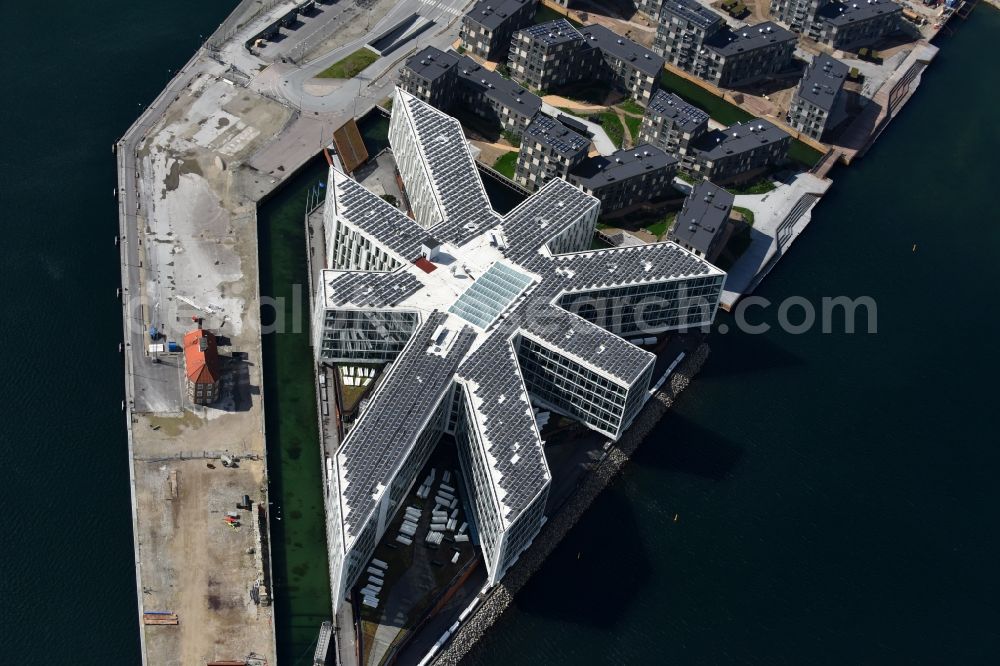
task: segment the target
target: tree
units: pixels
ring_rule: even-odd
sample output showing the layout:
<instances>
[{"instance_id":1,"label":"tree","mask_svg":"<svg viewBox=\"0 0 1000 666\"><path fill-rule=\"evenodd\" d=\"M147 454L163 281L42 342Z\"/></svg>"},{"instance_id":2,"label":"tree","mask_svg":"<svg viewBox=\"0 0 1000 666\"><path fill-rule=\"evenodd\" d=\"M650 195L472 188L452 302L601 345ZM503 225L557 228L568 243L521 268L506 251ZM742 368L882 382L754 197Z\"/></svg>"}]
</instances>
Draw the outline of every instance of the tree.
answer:
<instances>
[{"instance_id":1,"label":"tree","mask_svg":"<svg viewBox=\"0 0 1000 666\"><path fill-rule=\"evenodd\" d=\"M521 143L521 135L508 131L503 131L501 136L513 146L520 147Z\"/></svg>"}]
</instances>

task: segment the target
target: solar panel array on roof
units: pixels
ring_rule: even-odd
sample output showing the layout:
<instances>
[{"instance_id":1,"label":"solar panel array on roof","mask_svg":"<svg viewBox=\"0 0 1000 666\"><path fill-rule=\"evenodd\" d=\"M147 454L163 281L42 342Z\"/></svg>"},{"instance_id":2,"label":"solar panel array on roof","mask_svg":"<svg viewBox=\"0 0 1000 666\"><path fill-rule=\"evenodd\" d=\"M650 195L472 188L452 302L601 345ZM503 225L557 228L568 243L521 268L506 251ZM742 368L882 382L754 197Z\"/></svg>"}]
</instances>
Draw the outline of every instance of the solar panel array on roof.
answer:
<instances>
[{"instance_id":1,"label":"solar panel array on roof","mask_svg":"<svg viewBox=\"0 0 1000 666\"><path fill-rule=\"evenodd\" d=\"M598 200L560 178L551 180L540 190L507 214L503 221L503 232L508 241L507 255L522 264L530 257L538 254L538 250L600 205Z\"/></svg>"},{"instance_id":2,"label":"solar panel array on roof","mask_svg":"<svg viewBox=\"0 0 1000 666\"><path fill-rule=\"evenodd\" d=\"M701 28L706 29L723 21L722 16L703 6L695 0L666 0L662 5L661 11L672 14Z\"/></svg>"},{"instance_id":3,"label":"solar panel array on roof","mask_svg":"<svg viewBox=\"0 0 1000 666\"><path fill-rule=\"evenodd\" d=\"M352 305L360 307L384 307L398 304L420 289L421 285L415 277L405 271L383 272L349 271L329 271L323 271L323 278L328 284L328 304L337 306Z\"/></svg>"},{"instance_id":4,"label":"solar panel array on roof","mask_svg":"<svg viewBox=\"0 0 1000 666\"><path fill-rule=\"evenodd\" d=\"M349 177L331 167L333 174L333 193L337 214L344 220L378 241L380 245L400 256L405 263L419 253L419 244L428 232L418 226L415 222L400 211Z\"/></svg>"},{"instance_id":5,"label":"solar panel array on roof","mask_svg":"<svg viewBox=\"0 0 1000 666\"><path fill-rule=\"evenodd\" d=\"M349 538L356 537L366 517L376 505L377 499L386 488L393 472L407 455L451 383L455 371L476 336L470 327L463 327L445 356L427 353L433 333L446 319L446 314L434 312L415 333L370 401L365 413L377 418L360 418L338 449L337 458L340 475L344 522Z\"/></svg>"},{"instance_id":6,"label":"solar panel array on roof","mask_svg":"<svg viewBox=\"0 0 1000 666\"><path fill-rule=\"evenodd\" d=\"M344 176L335 188L337 210L385 245L392 243L403 256L416 256L421 241L429 234L446 243L479 235L501 222L503 262L495 262L463 293L449 310L455 318L436 311L428 317L390 369L364 413L338 451L346 531L354 537L399 462L408 451L455 376L467 386L482 441L489 454L490 474L508 524L525 510L551 479L512 341L522 330L624 384L632 384L647 368L652 356L613 334L555 305L561 295L725 273L671 243L553 255L541 249L585 219L595 219L599 201L563 180L555 179L501 219L490 211L491 225L465 227L463 216L426 231L371 193ZM394 273L340 274L331 285L331 297L348 304L358 302L391 307L398 295L448 277L441 270L429 275L399 269ZM426 353L431 338L442 323L461 319L478 327L465 326L444 356ZM438 118L422 113L422 101L411 105L419 123L421 148L434 139ZM437 161L431 175L465 171L465 167L431 148L425 159ZM370 291L360 285L370 279Z\"/></svg>"},{"instance_id":7,"label":"solar panel array on roof","mask_svg":"<svg viewBox=\"0 0 1000 666\"><path fill-rule=\"evenodd\" d=\"M457 225L467 230L466 235L477 235L489 227L499 223L499 217L493 210L466 142L465 137L459 122L400 89L397 96L406 106L412 120L412 127L419 143L446 223L453 228Z\"/></svg>"},{"instance_id":8,"label":"solar panel array on roof","mask_svg":"<svg viewBox=\"0 0 1000 666\"><path fill-rule=\"evenodd\" d=\"M586 152L590 144L590 139L583 136L559 121L543 114L538 114L525 131L525 139L532 140L549 147L557 153L567 157L573 157Z\"/></svg>"},{"instance_id":9,"label":"solar panel array on roof","mask_svg":"<svg viewBox=\"0 0 1000 666\"><path fill-rule=\"evenodd\" d=\"M532 40L540 41L546 44L556 44L576 40L583 40L583 36L569 21L564 18L561 18L524 28L520 31L530 36Z\"/></svg>"},{"instance_id":10,"label":"solar panel array on roof","mask_svg":"<svg viewBox=\"0 0 1000 666\"><path fill-rule=\"evenodd\" d=\"M499 490L498 495L505 510L502 518L511 523L544 487L550 478L541 442L538 436L531 407L514 352L510 344L508 327L504 326L505 331L494 335L461 366L459 376L467 381L481 430L481 440L495 463L495 484ZM511 461L518 456L516 464Z\"/></svg>"},{"instance_id":11,"label":"solar panel array on roof","mask_svg":"<svg viewBox=\"0 0 1000 666\"><path fill-rule=\"evenodd\" d=\"M654 96L648 105L647 114L665 116L671 118L678 127L684 131L693 131L703 124L708 124L709 114L697 107L687 102L675 94L659 90Z\"/></svg>"},{"instance_id":12,"label":"solar panel array on roof","mask_svg":"<svg viewBox=\"0 0 1000 666\"><path fill-rule=\"evenodd\" d=\"M618 379L626 387L639 378L655 358L651 353L643 350L620 337L558 306L548 305L525 323L522 330L584 365L593 366Z\"/></svg>"},{"instance_id":13,"label":"solar panel array on roof","mask_svg":"<svg viewBox=\"0 0 1000 666\"><path fill-rule=\"evenodd\" d=\"M553 257L560 272L566 276L566 281L562 286L568 291L579 291L626 285L639 284L724 273L715 267L671 242L597 250Z\"/></svg>"},{"instance_id":14,"label":"solar panel array on roof","mask_svg":"<svg viewBox=\"0 0 1000 666\"><path fill-rule=\"evenodd\" d=\"M547 257L534 252L523 253L520 263L543 277L523 301L489 332L489 337L463 362L457 374L470 385L481 421L483 441L501 473L495 484L500 488L507 519L513 520L541 490L548 477L542 445L534 431L533 419L526 407L528 398L510 341L520 330L534 331L537 337L590 365L595 366L626 383L640 376L652 356L619 337L550 303L565 291L581 292L616 286L657 282L704 275L723 275L722 271L672 243L659 243L644 246L599 250ZM543 246L557 224L547 228L547 233L532 231L520 237ZM516 455L520 458L516 465L506 465ZM552 199L540 209L549 210ZM561 187L556 185L552 191L559 194Z\"/></svg>"},{"instance_id":15,"label":"solar panel array on roof","mask_svg":"<svg viewBox=\"0 0 1000 666\"><path fill-rule=\"evenodd\" d=\"M481 329L487 329L533 281L531 277L515 270L500 262L496 262L462 294L449 310L450 313L456 314Z\"/></svg>"}]
</instances>

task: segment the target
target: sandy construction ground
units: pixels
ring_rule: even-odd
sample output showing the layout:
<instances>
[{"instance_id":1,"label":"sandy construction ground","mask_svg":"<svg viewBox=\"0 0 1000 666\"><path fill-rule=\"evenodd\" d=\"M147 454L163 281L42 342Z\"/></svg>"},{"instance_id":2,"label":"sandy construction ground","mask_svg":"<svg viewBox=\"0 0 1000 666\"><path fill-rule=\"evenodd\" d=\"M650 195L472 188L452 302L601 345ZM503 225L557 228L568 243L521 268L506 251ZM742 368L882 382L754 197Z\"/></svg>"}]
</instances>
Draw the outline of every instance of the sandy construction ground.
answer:
<instances>
[{"instance_id":1,"label":"sandy construction ground","mask_svg":"<svg viewBox=\"0 0 1000 666\"><path fill-rule=\"evenodd\" d=\"M196 407L186 400L182 356L165 356L162 364L177 368L177 387L161 387L162 402L149 401L151 412L133 415L133 459L143 611L176 612L179 624L143 626L148 664L186 666L218 660L243 660L257 664L275 664L272 606L255 604L250 588L265 581L263 551L255 507L266 501L255 205L240 187L247 179L245 162L274 139L293 118L290 109L213 76L205 75L178 97L138 150L145 186L141 196L146 213L142 239L147 324L155 324L172 341L194 327L193 317L202 319L204 326L229 341L222 349L222 398L211 407ZM241 458L238 468L225 468L219 460L223 453ZM254 512L236 509L244 494L253 500ZM239 513L239 529L225 523L226 512Z\"/></svg>"},{"instance_id":2,"label":"sandy construction ground","mask_svg":"<svg viewBox=\"0 0 1000 666\"><path fill-rule=\"evenodd\" d=\"M254 432L240 431L236 419L222 418L207 422L189 414L174 418L141 418L136 431L149 430L134 454L139 506L139 537L142 562L144 611L168 611L178 614L178 626L145 626L149 663L181 666L260 655L272 664L272 607L254 604L249 590L260 575L260 546L253 513L235 507L245 493L256 503L264 498L263 461L243 459L235 469L224 468L217 458L201 458L215 451L180 451L181 446L199 441L238 452L242 441L252 441ZM230 528L223 519L228 511L240 515L240 529ZM154 424L161 429L154 432L149 427Z\"/></svg>"}]
</instances>

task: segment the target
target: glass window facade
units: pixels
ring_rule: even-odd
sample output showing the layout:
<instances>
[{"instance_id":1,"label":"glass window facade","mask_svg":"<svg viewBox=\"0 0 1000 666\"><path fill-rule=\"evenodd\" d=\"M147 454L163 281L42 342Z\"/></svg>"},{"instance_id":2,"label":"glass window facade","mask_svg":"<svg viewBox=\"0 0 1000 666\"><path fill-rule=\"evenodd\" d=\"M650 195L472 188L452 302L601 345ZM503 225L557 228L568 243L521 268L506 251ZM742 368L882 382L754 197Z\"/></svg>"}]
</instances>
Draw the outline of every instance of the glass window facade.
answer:
<instances>
[{"instance_id":1,"label":"glass window facade","mask_svg":"<svg viewBox=\"0 0 1000 666\"><path fill-rule=\"evenodd\" d=\"M508 530L504 539L504 545L499 574L499 578L514 564L519 556L531 543L541 526L548 495L548 486L517 519Z\"/></svg>"},{"instance_id":2,"label":"glass window facade","mask_svg":"<svg viewBox=\"0 0 1000 666\"><path fill-rule=\"evenodd\" d=\"M394 360L403 349L413 333L418 323L417 313L398 310L326 310L320 354L320 359L330 362L360 361L371 362L384 362Z\"/></svg>"},{"instance_id":3,"label":"glass window facade","mask_svg":"<svg viewBox=\"0 0 1000 666\"><path fill-rule=\"evenodd\" d=\"M458 407L458 419L455 436L464 483L470 494L473 521L487 567L489 584L494 584L499 581L524 549L529 545L541 526L548 493L548 484L524 511L519 514L515 521L505 528L501 513L503 509L496 495L489 474L486 449L480 435L467 398L467 393L459 386L456 392Z\"/></svg>"},{"instance_id":4,"label":"glass window facade","mask_svg":"<svg viewBox=\"0 0 1000 666\"><path fill-rule=\"evenodd\" d=\"M696 326L711 323L717 308L725 276L721 275L708 276L629 286L567 293L560 298L559 305L571 312L615 334L623 336L661 332L665 330Z\"/></svg>"},{"instance_id":5,"label":"glass window facade","mask_svg":"<svg viewBox=\"0 0 1000 666\"><path fill-rule=\"evenodd\" d=\"M623 423L628 388L597 372L572 360L551 347L522 335L518 344L518 359L526 387L533 398L539 399L561 412L578 418L597 430L612 437L616 437Z\"/></svg>"},{"instance_id":6,"label":"glass window facade","mask_svg":"<svg viewBox=\"0 0 1000 666\"><path fill-rule=\"evenodd\" d=\"M455 436L461 469L467 486L471 493L471 505L473 517L480 539L480 543L488 569L491 573L496 571L498 566L498 549L503 529L499 502L495 496L486 463L486 451L480 436L466 396L460 403L458 422Z\"/></svg>"}]
</instances>

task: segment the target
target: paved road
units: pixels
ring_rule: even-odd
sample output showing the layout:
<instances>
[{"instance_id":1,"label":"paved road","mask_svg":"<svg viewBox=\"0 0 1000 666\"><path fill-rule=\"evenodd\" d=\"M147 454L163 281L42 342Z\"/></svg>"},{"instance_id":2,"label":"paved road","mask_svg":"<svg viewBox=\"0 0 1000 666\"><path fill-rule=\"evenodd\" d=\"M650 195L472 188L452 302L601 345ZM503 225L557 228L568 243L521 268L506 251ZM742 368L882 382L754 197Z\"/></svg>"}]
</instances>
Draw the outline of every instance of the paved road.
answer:
<instances>
[{"instance_id":1,"label":"paved road","mask_svg":"<svg viewBox=\"0 0 1000 666\"><path fill-rule=\"evenodd\" d=\"M255 78L252 87L268 97L282 100L305 113L339 113L352 110L355 95L376 102L388 96L394 83L391 77L382 77L386 72L398 66L397 61L417 47L429 44L445 48L457 38L458 19L472 0L402 0L369 29L368 33L330 52L298 66L277 63ZM309 90L307 84L313 81L318 73L360 48L374 36L379 35L415 12L434 22L433 26L413 40L378 61L353 80L331 85L338 91L331 94L315 94ZM246 56L227 50L225 54L245 63Z\"/></svg>"},{"instance_id":2,"label":"paved road","mask_svg":"<svg viewBox=\"0 0 1000 666\"><path fill-rule=\"evenodd\" d=\"M143 172L138 157L138 150L146 135L165 113L168 107L196 76L204 71L206 65L199 60L200 51L174 78L115 146L118 170L119 230L122 265L122 301L126 354L127 392L132 410L139 412L178 412L181 408L180 362L178 357L165 358L158 364L146 353L148 323L150 319L150 305L143 296L143 286L152 287L152 294L158 291L148 281L156 275L144 262L139 229L150 209L153 187L150 174Z\"/></svg>"}]
</instances>

